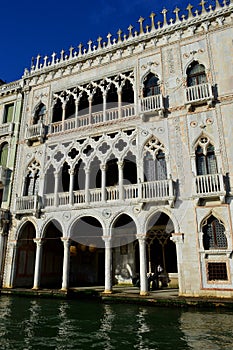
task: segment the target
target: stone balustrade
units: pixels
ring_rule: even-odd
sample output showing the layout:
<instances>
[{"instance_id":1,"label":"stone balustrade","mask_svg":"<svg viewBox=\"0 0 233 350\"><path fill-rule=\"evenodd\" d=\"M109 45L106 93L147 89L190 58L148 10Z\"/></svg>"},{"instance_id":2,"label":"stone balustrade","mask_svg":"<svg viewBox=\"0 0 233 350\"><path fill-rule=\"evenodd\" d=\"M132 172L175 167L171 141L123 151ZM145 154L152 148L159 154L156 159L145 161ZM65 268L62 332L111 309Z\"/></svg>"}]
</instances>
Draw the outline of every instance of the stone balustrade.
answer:
<instances>
[{"instance_id":1,"label":"stone balustrade","mask_svg":"<svg viewBox=\"0 0 233 350\"><path fill-rule=\"evenodd\" d=\"M212 90L212 87L210 83L206 83L197 85L187 87L185 92L186 94L186 104L192 104L209 101L212 101L214 98Z\"/></svg>"},{"instance_id":2,"label":"stone balustrade","mask_svg":"<svg viewBox=\"0 0 233 350\"><path fill-rule=\"evenodd\" d=\"M141 107L140 105L141 111L142 113L158 111L160 111L164 110L163 98L162 94L157 94L159 95L155 95L143 98L142 100L141 98Z\"/></svg>"},{"instance_id":3,"label":"stone balustrade","mask_svg":"<svg viewBox=\"0 0 233 350\"><path fill-rule=\"evenodd\" d=\"M195 176L193 181L194 181L193 197L199 198L203 198L220 197L222 200L224 196L225 198L226 192L224 182L223 174L209 174L205 175L201 175Z\"/></svg>"},{"instance_id":4,"label":"stone balustrade","mask_svg":"<svg viewBox=\"0 0 233 350\"><path fill-rule=\"evenodd\" d=\"M35 141L37 140L42 141L45 135L45 127L41 121L40 122L34 125L28 125L26 126L25 135L25 139L28 141Z\"/></svg>"},{"instance_id":5,"label":"stone balustrade","mask_svg":"<svg viewBox=\"0 0 233 350\"><path fill-rule=\"evenodd\" d=\"M0 136L7 135L11 135L13 133L14 127L14 123L5 123L1 125L0 126Z\"/></svg>"}]
</instances>

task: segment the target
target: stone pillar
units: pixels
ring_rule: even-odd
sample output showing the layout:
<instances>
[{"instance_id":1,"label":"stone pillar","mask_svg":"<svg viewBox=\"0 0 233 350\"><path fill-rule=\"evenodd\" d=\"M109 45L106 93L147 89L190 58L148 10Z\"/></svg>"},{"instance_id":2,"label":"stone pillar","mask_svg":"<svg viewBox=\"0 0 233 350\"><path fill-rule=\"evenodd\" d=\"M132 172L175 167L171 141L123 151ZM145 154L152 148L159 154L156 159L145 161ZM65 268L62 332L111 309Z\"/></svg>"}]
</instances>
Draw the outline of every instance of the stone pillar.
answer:
<instances>
[{"instance_id":1,"label":"stone pillar","mask_svg":"<svg viewBox=\"0 0 233 350\"><path fill-rule=\"evenodd\" d=\"M4 265L5 253L6 248L6 244L7 234L5 232L1 232L0 235L0 275L1 273L0 278L0 286L2 285L2 281Z\"/></svg>"},{"instance_id":2,"label":"stone pillar","mask_svg":"<svg viewBox=\"0 0 233 350\"><path fill-rule=\"evenodd\" d=\"M118 166L118 170L119 186L119 199L122 200L124 199L124 195L123 180L123 171L124 163L123 161L119 161L117 162Z\"/></svg>"},{"instance_id":3,"label":"stone pillar","mask_svg":"<svg viewBox=\"0 0 233 350\"><path fill-rule=\"evenodd\" d=\"M90 181L90 169L86 167L85 168L85 202L88 203L89 203L90 199L89 193Z\"/></svg>"},{"instance_id":4,"label":"stone pillar","mask_svg":"<svg viewBox=\"0 0 233 350\"><path fill-rule=\"evenodd\" d=\"M137 238L139 242L139 252L140 270L140 295L148 295L148 289L147 270L146 251L146 236L144 235L137 235Z\"/></svg>"},{"instance_id":5,"label":"stone pillar","mask_svg":"<svg viewBox=\"0 0 233 350\"><path fill-rule=\"evenodd\" d=\"M79 99L76 99L75 102L75 126L77 129L78 125L78 111L79 103Z\"/></svg>"},{"instance_id":6,"label":"stone pillar","mask_svg":"<svg viewBox=\"0 0 233 350\"><path fill-rule=\"evenodd\" d=\"M102 201L106 202L106 168L107 168L106 164L101 164L101 197Z\"/></svg>"},{"instance_id":7,"label":"stone pillar","mask_svg":"<svg viewBox=\"0 0 233 350\"><path fill-rule=\"evenodd\" d=\"M109 236L104 236L103 239L105 243L105 288L104 293L109 294L113 293L112 292L112 254L111 241L111 237Z\"/></svg>"},{"instance_id":8,"label":"stone pillar","mask_svg":"<svg viewBox=\"0 0 233 350\"><path fill-rule=\"evenodd\" d=\"M104 90L103 97L103 121L106 121L107 120L106 107L107 92L105 91Z\"/></svg>"},{"instance_id":9,"label":"stone pillar","mask_svg":"<svg viewBox=\"0 0 233 350\"><path fill-rule=\"evenodd\" d=\"M40 285L41 274L42 256L42 249L43 241L41 238L37 238L32 240L36 243L36 256L35 261L34 278L33 289L39 289Z\"/></svg>"},{"instance_id":10,"label":"stone pillar","mask_svg":"<svg viewBox=\"0 0 233 350\"><path fill-rule=\"evenodd\" d=\"M180 233L173 233L171 239L176 245L177 261L178 274L179 292L180 295L184 294L185 291L183 269L182 270L183 260L183 250L184 238L184 234Z\"/></svg>"},{"instance_id":11,"label":"stone pillar","mask_svg":"<svg viewBox=\"0 0 233 350\"><path fill-rule=\"evenodd\" d=\"M120 119L122 116L122 89L120 88L119 87L117 91L118 95L118 118Z\"/></svg>"},{"instance_id":12,"label":"stone pillar","mask_svg":"<svg viewBox=\"0 0 233 350\"><path fill-rule=\"evenodd\" d=\"M66 106L63 102L62 109L62 131L66 130L65 129L65 118Z\"/></svg>"},{"instance_id":13,"label":"stone pillar","mask_svg":"<svg viewBox=\"0 0 233 350\"><path fill-rule=\"evenodd\" d=\"M70 244L71 242L68 237L61 238L62 241L64 246L64 251L63 264L63 268L62 285L62 290L67 290L69 287L69 279L70 261Z\"/></svg>"},{"instance_id":14,"label":"stone pillar","mask_svg":"<svg viewBox=\"0 0 233 350\"><path fill-rule=\"evenodd\" d=\"M55 179L54 190L54 206L56 206L57 208L58 204L58 193L59 177L59 172L56 171L54 174Z\"/></svg>"},{"instance_id":15,"label":"stone pillar","mask_svg":"<svg viewBox=\"0 0 233 350\"><path fill-rule=\"evenodd\" d=\"M12 257L11 262L11 270L9 284L7 287L12 288L14 287L15 276L16 272L16 264L17 246L17 241L10 241L9 244L10 248L10 252L9 253L11 256Z\"/></svg>"},{"instance_id":16,"label":"stone pillar","mask_svg":"<svg viewBox=\"0 0 233 350\"><path fill-rule=\"evenodd\" d=\"M91 95L88 99L89 103L89 124L92 124L92 97Z\"/></svg>"},{"instance_id":17,"label":"stone pillar","mask_svg":"<svg viewBox=\"0 0 233 350\"><path fill-rule=\"evenodd\" d=\"M74 176L74 169L70 169L69 171L70 177L69 192L69 204L72 205L73 205L73 192Z\"/></svg>"}]
</instances>

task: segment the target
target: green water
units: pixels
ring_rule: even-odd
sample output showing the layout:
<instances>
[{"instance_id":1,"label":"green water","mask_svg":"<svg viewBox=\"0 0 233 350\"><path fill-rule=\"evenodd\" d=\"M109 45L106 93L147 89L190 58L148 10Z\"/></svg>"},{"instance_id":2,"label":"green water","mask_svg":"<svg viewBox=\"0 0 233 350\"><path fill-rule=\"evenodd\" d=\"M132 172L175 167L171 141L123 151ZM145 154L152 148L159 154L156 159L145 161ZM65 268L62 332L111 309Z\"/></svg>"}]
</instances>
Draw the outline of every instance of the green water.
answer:
<instances>
[{"instance_id":1,"label":"green water","mask_svg":"<svg viewBox=\"0 0 233 350\"><path fill-rule=\"evenodd\" d=\"M233 312L221 311L200 311L138 306L134 305L116 304L107 305L91 302L74 300L70 301L42 299L35 299L1 296L0 301L0 349L20 349L24 350L35 349L65 349L102 349L106 350L115 349L130 349L152 350L156 349L173 350L189 349L202 350L233 349Z\"/></svg>"}]
</instances>

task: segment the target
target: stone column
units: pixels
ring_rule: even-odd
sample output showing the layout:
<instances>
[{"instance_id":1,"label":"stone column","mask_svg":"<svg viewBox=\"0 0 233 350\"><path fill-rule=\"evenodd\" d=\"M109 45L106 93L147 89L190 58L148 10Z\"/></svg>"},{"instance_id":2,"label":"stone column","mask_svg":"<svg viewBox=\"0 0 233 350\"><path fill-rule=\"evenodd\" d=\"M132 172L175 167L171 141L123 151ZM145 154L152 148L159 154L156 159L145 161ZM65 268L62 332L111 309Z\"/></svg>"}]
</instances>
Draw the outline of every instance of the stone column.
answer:
<instances>
[{"instance_id":1,"label":"stone column","mask_svg":"<svg viewBox=\"0 0 233 350\"><path fill-rule=\"evenodd\" d=\"M106 168L107 168L106 164L101 164L101 197L102 201L106 202Z\"/></svg>"},{"instance_id":2,"label":"stone column","mask_svg":"<svg viewBox=\"0 0 233 350\"><path fill-rule=\"evenodd\" d=\"M54 174L55 179L54 190L54 206L56 206L57 208L58 204L58 193L59 177L59 172L56 171Z\"/></svg>"},{"instance_id":3,"label":"stone column","mask_svg":"<svg viewBox=\"0 0 233 350\"><path fill-rule=\"evenodd\" d=\"M64 251L63 264L63 268L62 285L62 290L67 290L69 287L69 279L70 261L70 244L71 242L69 238L67 237L61 238L62 241L64 246Z\"/></svg>"},{"instance_id":4,"label":"stone column","mask_svg":"<svg viewBox=\"0 0 233 350\"><path fill-rule=\"evenodd\" d=\"M120 88L119 87L117 91L118 97L118 118L120 119L122 116L122 89Z\"/></svg>"},{"instance_id":5,"label":"stone column","mask_svg":"<svg viewBox=\"0 0 233 350\"><path fill-rule=\"evenodd\" d=\"M0 235L0 286L2 285L2 281L4 265L5 254L6 246L7 233L3 232L1 232Z\"/></svg>"},{"instance_id":6,"label":"stone column","mask_svg":"<svg viewBox=\"0 0 233 350\"><path fill-rule=\"evenodd\" d=\"M139 252L140 270L140 295L148 295L148 289L147 270L146 251L146 236L144 235L137 235L137 238L139 242Z\"/></svg>"},{"instance_id":7,"label":"stone column","mask_svg":"<svg viewBox=\"0 0 233 350\"><path fill-rule=\"evenodd\" d=\"M75 99L75 126L77 129L78 125L78 112L79 102L79 98L77 99Z\"/></svg>"},{"instance_id":8,"label":"stone column","mask_svg":"<svg viewBox=\"0 0 233 350\"><path fill-rule=\"evenodd\" d=\"M89 103L89 124L93 123L92 122L92 97L91 95L88 99Z\"/></svg>"},{"instance_id":9,"label":"stone column","mask_svg":"<svg viewBox=\"0 0 233 350\"><path fill-rule=\"evenodd\" d=\"M7 287L12 288L14 287L15 276L16 272L16 264L17 246L17 241L15 240L16 241L11 241L9 242L10 250L9 254L10 254L12 258L11 261L11 270L9 284Z\"/></svg>"},{"instance_id":10,"label":"stone column","mask_svg":"<svg viewBox=\"0 0 233 350\"><path fill-rule=\"evenodd\" d=\"M182 266L183 264L183 250L184 238L184 234L180 233L173 233L171 239L175 244L176 246L177 259L178 277L179 289L179 293L180 295L184 294L185 290L184 284L185 284Z\"/></svg>"},{"instance_id":11,"label":"stone column","mask_svg":"<svg viewBox=\"0 0 233 350\"><path fill-rule=\"evenodd\" d=\"M124 195L123 180L123 171L124 163L123 161L119 161L117 162L118 166L118 170L119 186L119 199L122 200L124 199Z\"/></svg>"},{"instance_id":12,"label":"stone column","mask_svg":"<svg viewBox=\"0 0 233 350\"><path fill-rule=\"evenodd\" d=\"M69 204L72 205L73 205L73 192L74 176L74 169L70 169L69 171L70 177L69 192Z\"/></svg>"},{"instance_id":13,"label":"stone column","mask_svg":"<svg viewBox=\"0 0 233 350\"><path fill-rule=\"evenodd\" d=\"M105 243L105 288L104 293L109 294L113 293L112 292L112 254L111 241L111 237L109 236L104 236L103 239Z\"/></svg>"},{"instance_id":14,"label":"stone column","mask_svg":"<svg viewBox=\"0 0 233 350\"><path fill-rule=\"evenodd\" d=\"M42 255L42 249L43 241L41 238L37 238L32 240L36 243L36 256L35 261L34 278L33 289L39 289L40 285L41 275Z\"/></svg>"},{"instance_id":15,"label":"stone column","mask_svg":"<svg viewBox=\"0 0 233 350\"><path fill-rule=\"evenodd\" d=\"M90 181L90 169L86 167L85 168L85 202L88 203L89 203L90 199L89 193Z\"/></svg>"},{"instance_id":16,"label":"stone column","mask_svg":"<svg viewBox=\"0 0 233 350\"><path fill-rule=\"evenodd\" d=\"M107 120L106 109L106 105L107 93L108 92L104 91L103 96L103 121L106 121Z\"/></svg>"},{"instance_id":17,"label":"stone column","mask_svg":"<svg viewBox=\"0 0 233 350\"><path fill-rule=\"evenodd\" d=\"M62 131L66 130L65 129L65 115L66 107L65 103L63 103L62 108Z\"/></svg>"}]
</instances>

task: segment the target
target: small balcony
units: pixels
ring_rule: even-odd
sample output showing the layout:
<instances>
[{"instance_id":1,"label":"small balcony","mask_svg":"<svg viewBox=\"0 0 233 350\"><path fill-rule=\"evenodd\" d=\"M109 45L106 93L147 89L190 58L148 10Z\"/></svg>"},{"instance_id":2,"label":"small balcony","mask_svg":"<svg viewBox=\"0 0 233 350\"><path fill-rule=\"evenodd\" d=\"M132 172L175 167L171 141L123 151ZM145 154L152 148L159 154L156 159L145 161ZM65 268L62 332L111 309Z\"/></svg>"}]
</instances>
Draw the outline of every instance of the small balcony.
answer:
<instances>
[{"instance_id":1,"label":"small balcony","mask_svg":"<svg viewBox=\"0 0 233 350\"><path fill-rule=\"evenodd\" d=\"M205 84L201 84L192 86L186 88L185 95L185 104L188 105L189 109L193 106L194 106L207 103L208 106L211 106L214 99L214 96L212 91L212 87L210 83L203 83Z\"/></svg>"},{"instance_id":2,"label":"small balcony","mask_svg":"<svg viewBox=\"0 0 233 350\"><path fill-rule=\"evenodd\" d=\"M25 138L28 144L30 145L34 142L38 141L42 144L45 136L45 127L42 121L39 121L37 124L28 126L27 124L25 132Z\"/></svg>"},{"instance_id":3,"label":"small balcony","mask_svg":"<svg viewBox=\"0 0 233 350\"><path fill-rule=\"evenodd\" d=\"M140 111L141 113L146 115L149 114L156 113L160 115L163 115L164 109L164 105L163 98L162 94L156 94L158 95L154 95L143 98L140 101Z\"/></svg>"},{"instance_id":4,"label":"small balcony","mask_svg":"<svg viewBox=\"0 0 233 350\"><path fill-rule=\"evenodd\" d=\"M17 214L31 214L36 215L40 207L40 199L38 195L30 195L32 196L28 196L16 197L14 211Z\"/></svg>"},{"instance_id":5,"label":"small balcony","mask_svg":"<svg viewBox=\"0 0 233 350\"><path fill-rule=\"evenodd\" d=\"M12 135L14 130L14 123L5 123L1 125L0 126L0 136L8 135Z\"/></svg>"},{"instance_id":6,"label":"small balcony","mask_svg":"<svg viewBox=\"0 0 233 350\"><path fill-rule=\"evenodd\" d=\"M222 174L208 174L206 175L199 175L194 177L194 192L193 197L197 199L197 200L202 199L210 199L219 198L222 204L223 202L224 204L226 192L224 184L224 178Z\"/></svg>"}]
</instances>

